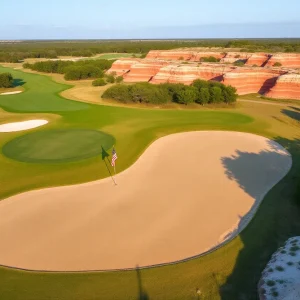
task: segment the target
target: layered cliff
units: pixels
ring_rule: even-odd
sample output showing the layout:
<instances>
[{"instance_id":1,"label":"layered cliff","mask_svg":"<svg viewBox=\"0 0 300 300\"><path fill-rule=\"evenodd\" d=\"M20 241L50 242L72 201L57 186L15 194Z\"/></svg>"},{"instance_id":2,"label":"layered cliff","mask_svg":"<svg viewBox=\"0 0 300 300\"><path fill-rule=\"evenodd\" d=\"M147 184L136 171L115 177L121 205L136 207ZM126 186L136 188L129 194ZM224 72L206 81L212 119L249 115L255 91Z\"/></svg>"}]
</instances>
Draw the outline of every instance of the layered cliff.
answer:
<instances>
[{"instance_id":1,"label":"layered cliff","mask_svg":"<svg viewBox=\"0 0 300 300\"><path fill-rule=\"evenodd\" d=\"M277 79L282 73L278 71L274 70L259 68L247 68L238 68L232 71L225 74L224 77L223 83L227 85L231 85L237 89L237 93L241 95L252 93L259 93L263 94L268 91L273 87Z\"/></svg>"},{"instance_id":2,"label":"layered cliff","mask_svg":"<svg viewBox=\"0 0 300 300\"><path fill-rule=\"evenodd\" d=\"M137 59L131 58L133 59L123 58L123 59L121 58L114 62L111 67L108 71L108 73L114 73L118 76L122 76L128 72L129 72L132 66L137 63L143 60L139 59Z\"/></svg>"},{"instance_id":3,"label":"layered cliff","mask_svg":"<svg viewBox=\"0 0 300 300\"><path fill-rule=\"evenodd\" d=\"M156 75L152 78L151 83L156 83L156 84L168 82L173 83L178 83L191 84L194 80L198 79L209 80L222 81L224 73L232 70L234 67L222 65L210 64L194 64L185 65L181 64L181 65L172 64L162 67Z\"/></svg>"},{"instance_id":4,"label":"layered cliff","mask_svg":"<svg viewBox=\"0 0 300 300\"><path fill-rule=\"evenodd\" d=\"M300 99L300 76L297 71L290 68L252 67L237 67L229 64L213 63L179 62L155 59L127 59L126 58L115 61L108 73L114 72L119 76L123 76L125 82L150 82L156 84L169 82L172 83L179 83L190 84L197 79L220 81L227 85L235 87L240 95L252 93L261 93L273 98L283 98ZM223 58L223 61L236 60L247 59L247 64L251 65L268 64L272 64L270 55L263 53L250 54L249 58L247 53L241 54L231 52L232 53ZM296 55L289 55L289 63L297 64ZM208 55L210 52L202 52L202 55ZM194 56L193 59L197 59L200 57ZM164 53L167 51L155 51ZM284 57L288 57L285 53Z\"/></svg>"},{"instance_id":5,"label":"layered cliff","mask_svg":"<svg viewBox=\"0 0 300 300\"><path fill-rule=\"evenodd\" d=\"M146 58L149 59L155 59L174 60L178 60L199 62L201 58L211 56L220 59L224 57L225 53L215 52L204 51L188 50L166 50L162 51L158 50L150 50Z\"/></svg>"},{"instance_id":6,"label":"layered cliff","mask_svg":"<svg viewBox=\"0 0 300 300\"><path fill-rule=\"evenodd\" d=\"M252 53L248 58L246 62L246 65L250 66L254 66L255 65L261 67L265 65L268 61L271 56L270 54L264 53Z\"/></svg>"},{"instance_id":7,"label":"layered cliff","mask_svg":"<svg viewBox=\"0 0 300 300\"><path fill-rule=\"evenodd\" d=\"M271 98L288 99L296 99L300 100L300 74L286 74L279 77L275 84L266 95L266 96Z\"/></svg>"},{"instance_id":8,"label":"layered cliff","mask_svg":"<svg viewBox=\"0 0 300 300\"><path fill-rule=\"evenodd\" d=\"M248 59L252 54L243 52L227 52L225 56L221 59L221 62L226 63L233 63L237 61L242 61L246 62Z\"/></svg>"},{"instance_id":9,"label":"layered cliff","mask_svg":"<svg viewBox=\"0 0 300 300\"><path fill-rule=\"evenodd\" d=\"M298 53L279 53L271 55L271 56L266 65L267 66L273 66L277 63L284 67L300 68L300 54Z\"/></svg>"},{"instance_id":10,"label":"layered cliff","mask_svg":"<svg viewBox=\"0 0 300 300\"><path fill-rule=\"evenodd\" d=\"M146 82L151 80L153 76L157 74L160 69L164 66L168 64L168 63L169 62L156 60L154 61L142 60L144 61L139 61L131 65L130 70L130 71L126 73L123 77L125 82Z\"/></svg>"}]
</instances>

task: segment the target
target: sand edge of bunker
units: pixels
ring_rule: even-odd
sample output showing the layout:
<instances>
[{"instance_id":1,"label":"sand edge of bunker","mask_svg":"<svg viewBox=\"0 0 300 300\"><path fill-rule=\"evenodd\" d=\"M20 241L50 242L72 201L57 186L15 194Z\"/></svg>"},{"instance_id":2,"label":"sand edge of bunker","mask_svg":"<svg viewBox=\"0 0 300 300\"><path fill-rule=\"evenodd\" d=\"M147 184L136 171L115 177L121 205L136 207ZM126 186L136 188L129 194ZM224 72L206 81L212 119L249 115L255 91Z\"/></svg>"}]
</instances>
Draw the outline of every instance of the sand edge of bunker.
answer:
<instances>
[{"instance_id":1,"label":"sand edge of bunker","mask_svg":"<svg viewBox=\"0 0 300 300\"><path fill-rule=\"evenodd\" d=\"M185 134L205 133L218 132L223 134L227 132L228 133L233 133L237 135L246 135L266 140L270 143L274 151L280 151L285 155L289 157L288 163L286 165L283 173L264 190L264 192L257 197L255 203L251 209L245 216L244 222L239 224L238 228L229 228L229 235L227 229L226 239L216 245L207 251L202 252L194 256L181 259L177 261L171 261L166 263L143 266L140 268L147 268L160 266L174 264L193 259L207 254L221 247L226 243L227 243L237 236L249 223L251 221L260 205L265 195L287 174L290 169L292 165L291 155L282 146L277 143L273 141L258 135L247 133L228 131L191 131L193 132L181 133L177 133L173 134L160 138L151 144L133 165L119 174L117 176L123 175L130 171L143 157L143 156L152 145L169 137L178 137ZM111 180L108 178L95 181L76 185L72 185L64 187L49 188L40 190L33 191L17 195L9 198L11 198L19 197L25 194L32 193L38 193L38 191L43 191L44 193L50 190L58 190L63 191L63 189L72 189L72 187L83 187L92 186L98 183ZM93 269L79 270L73 269L75 270L53 270L55 272L76 272L101 271L101 269ZM132 268L122 268L118 269L103 269L102 271L124 270L134 269ZM39 269L23 268L27 270L39 271L43 271L43 269ZM5 202L8 198L3 200ZM14 199L10 200L14 202ZM48 269L46 271L52 271Z\"/></svg>"},{"instance_id":2,"label":"sand edge of bunker","mask_svg":"<svg viewBox=\"0 0 300 300\"><path fill-rule=\"evenodd\" d=\"M49 121L44 119L33 119L31 120L27 120L23 121L6 123L0 124L0 133L5 133L22 131L31 129L39 127L49 123Z\"/></svg>"}]
</instances>

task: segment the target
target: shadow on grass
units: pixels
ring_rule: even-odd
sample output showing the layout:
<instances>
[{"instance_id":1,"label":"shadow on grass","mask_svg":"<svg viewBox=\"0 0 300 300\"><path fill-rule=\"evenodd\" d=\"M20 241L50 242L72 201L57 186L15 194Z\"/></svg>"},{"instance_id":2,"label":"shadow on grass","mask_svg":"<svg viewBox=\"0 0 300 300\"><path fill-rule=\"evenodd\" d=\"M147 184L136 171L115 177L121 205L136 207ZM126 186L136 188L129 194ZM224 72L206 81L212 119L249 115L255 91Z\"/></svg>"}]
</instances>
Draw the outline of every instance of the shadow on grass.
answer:
<instances>
[{"instance_id":1,"label":"shadow on grass","mask_svg":"<svg viewBox=\"0 0 300 300\"><path fill-rule=\"evenodd\" d=\"M300 203L297 203L297 186L300 181L300 139L289 140L284 138L279 137L274 140L283 146L292 154L293 160L293 165L288 175L284 178L267 194L255 216L248 226L240 233L238 237L243 243L243 248L238 254L234 268L223 284L218 284L220 296L222 300L248 300L259 299L258 295L257 286L262 271L270 259L272 254L289 238L300 234ZM255 196L255 191L252 185L258 178L251 178L238 167L238 161L247 168L257 168L264 159L268 159L269 155L273 156L274 154L262 152L256 156L248 153L237 153L236 157L229 158L223 158L223 163L227 170L227 176L234 180L250 195ZM250 158L254 161L253 166L249 166L244 160Z\"/></svg>"},{"instance_id":2,"label":"shadow on grass","mask_svg":"<svg viewBox=\"0 0 300 300\"><path fill-rule=\"evenodd\" d=\"M26 82L22 79L14 79L13 82L13 87L23 86Z\"/></svg>"},{"instance_id":3,"label":"shadow on grass","mask_svg":"<svg viewBox=\"0 0 300 300\"><path fill-rule=\"evenodd\" d=\"M115 185L116 185L116 183L112 173L111 172L110 167L109 169L110 162L108 158L110 156L107 151L102 147L104 146L101 146L102 151L101 152L102 160L104 163L108 172L108 173L112 180Z\"/></svg>"},{"instance_id":4,"label":"shadow on grass","mask_svg":"<svg viewBox=\"0 0 300 300\"><path fill-rule=\"evenodd\" d=\"M136 268L137 279L138 287L138 296L137 300L150 300L150 299L142 284L142 280L141 273L138 265Z\"/></svg>"},{"instance_id":5,"label":"shadow on grass","mask_svg":"<svg viewBox=\"0 0 300 300\"><path fill-rule=\"evenodd\" d=\"M290 106L290 108L293 110L287 109L282 109L281 112L282 113L287 116L297 121L300 121L300 110L299 108Z\"/></svg>"}]
</instances>

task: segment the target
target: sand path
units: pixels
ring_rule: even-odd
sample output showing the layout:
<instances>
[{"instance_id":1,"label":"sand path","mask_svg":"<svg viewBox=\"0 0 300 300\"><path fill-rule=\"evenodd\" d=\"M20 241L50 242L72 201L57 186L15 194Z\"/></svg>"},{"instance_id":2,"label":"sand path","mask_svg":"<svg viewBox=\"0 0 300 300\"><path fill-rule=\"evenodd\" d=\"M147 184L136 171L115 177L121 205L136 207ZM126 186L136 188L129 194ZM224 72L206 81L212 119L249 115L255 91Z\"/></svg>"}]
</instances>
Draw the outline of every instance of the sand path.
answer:
<instances>
[{"instance_id":1,"label":"sand path","mask_svg":"<svg viewBox=\"0 0 300 300\"><path fill-rule=\"evenodd\" d=\"M173 134L155 141L138 160L134 165L117 176L118 185L115 186L110 178L80 185L52 188L28 192L14 196L0 202L0 264L35 270L96 270L130 268L170 262L197 255L221 242L225 233L246 222L244 216L249 219L266 192L286 174L291 166L291 157L280 145L263 137L243 133L210 131ZM118 153L120 161L123 153Z\"/></svg>"},{"instance_id":2,"label":"sand path","mask_svg":"<svg viewBox=\"0 0 300 300\"><path fill-rule=\"evenodd\" d=\"M0 124L0 132L14 132L26 130L34 128L39 127L48 123L48 121L46 120L29 120L27 121L15 122L3 124Z\"/></svg>"}]
</instances>

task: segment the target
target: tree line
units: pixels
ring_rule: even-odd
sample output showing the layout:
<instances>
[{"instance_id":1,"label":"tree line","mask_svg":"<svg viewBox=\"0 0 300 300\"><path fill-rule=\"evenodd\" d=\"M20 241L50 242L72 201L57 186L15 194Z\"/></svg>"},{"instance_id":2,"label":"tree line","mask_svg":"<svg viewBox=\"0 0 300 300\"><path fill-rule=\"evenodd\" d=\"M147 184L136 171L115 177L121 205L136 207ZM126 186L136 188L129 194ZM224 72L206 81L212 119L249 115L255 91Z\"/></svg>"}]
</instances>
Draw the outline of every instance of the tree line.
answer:
<instances>
[{"instance_id":1,"label":"tree line","mask_svg":"<svg viewBox=\"0 0 300 300\"><path fill-rule=\"evenodd\" d=\"M14 82L13 76L9 73L0 73L0 88L8 88L13 87L13 80Z\"/></svg>"},{"instance_id":2,"label":"tree line","mask_svg":"<svg viewBox=\"0 0 300 300\"><path fill-rule=\"evenodd\" d=\"M182 84L177 84L167 83L156 85L148 83L138 83L130 85L118 84L111 87L103 93L102 98L109 99L113 99L125 103L140 103L161 104L165 104L173 102L183 104L197 103L203 105L210 103L231 103L235 102L237 98L236 89L231 86L226 86L219 82L199 80L196 80L189 86Z\"/></svg>"},{"instance_id":3,"label":"tree line","mask_svg":"<svg viewBox=\"0 0 300 300\"><path fill-rule=\"evenodd\" d=\"M23 67L36 71L50 73L55 73L64 74L64 78L67 80L77 80L93 78L100 78L104 76L105 71L109 69L114 61L112 60L99 59L97 60L83 60L74 62L72 61L63 61L59 60L55 61L49 61L37 62L32 64L28 63L23 64Z\"/></svg>"},{"instance_id":4,"label":"tree line","mask_svg":"<svg viewBox=\"0 0 300 300\"><path fill-rule=\"evenodd\" d=\"M130 40L126 41L122 40L116 41L111 40L103 41L99 40L83 41L25 41L17 43L0 43L0 62L20 62L27 58L56 58L59 56L79 56L90 57L97 54L104 53L134 53L145 54L152 50L169 50L182 47L219 47L232 48L234 47L241 48L241 51L254 52L264 51L265 52L300 52L300 43L299 39L275 39L239 40L217 39L210 40L205 39L201 40L163 40L159 41L143 40Z\"/></svg>"}]
</instances>

